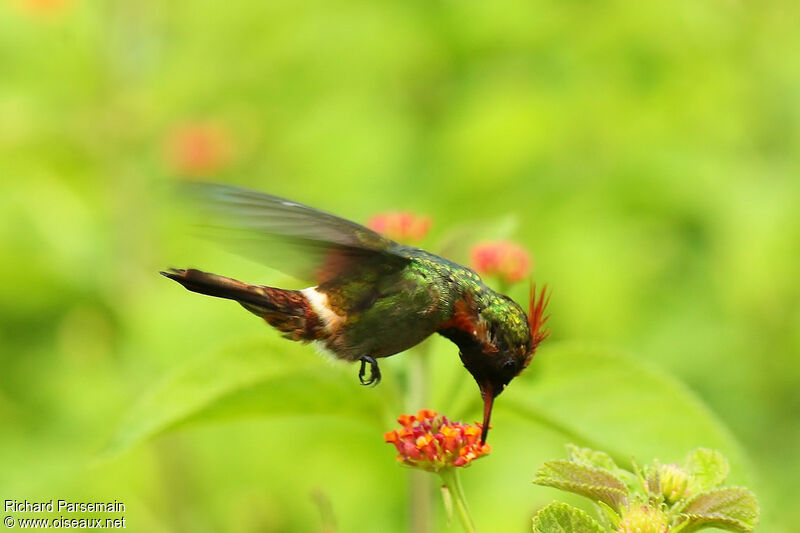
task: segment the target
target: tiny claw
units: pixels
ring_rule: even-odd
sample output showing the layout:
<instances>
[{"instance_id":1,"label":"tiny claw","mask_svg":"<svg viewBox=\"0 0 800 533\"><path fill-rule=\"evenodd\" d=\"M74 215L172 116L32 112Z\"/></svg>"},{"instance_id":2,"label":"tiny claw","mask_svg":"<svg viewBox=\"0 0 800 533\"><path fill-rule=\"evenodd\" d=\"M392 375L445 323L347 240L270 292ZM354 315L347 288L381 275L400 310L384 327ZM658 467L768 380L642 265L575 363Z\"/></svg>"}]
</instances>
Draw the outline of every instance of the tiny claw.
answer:
<instances>
[{"instance_id":1,"label":"tiny claw","mask_svg":"<svg viewBox=\"0 0 800 533\"><path fill-rule=\"evenodd\" d=\"M380 384L381 378L381 373L377 362L373 357L365 355L359 358L361 364L358 376L362 385L367 386ZM368 379L365 379L366 363L370 363L370 375Z\"/></svg>"}]
</instances>

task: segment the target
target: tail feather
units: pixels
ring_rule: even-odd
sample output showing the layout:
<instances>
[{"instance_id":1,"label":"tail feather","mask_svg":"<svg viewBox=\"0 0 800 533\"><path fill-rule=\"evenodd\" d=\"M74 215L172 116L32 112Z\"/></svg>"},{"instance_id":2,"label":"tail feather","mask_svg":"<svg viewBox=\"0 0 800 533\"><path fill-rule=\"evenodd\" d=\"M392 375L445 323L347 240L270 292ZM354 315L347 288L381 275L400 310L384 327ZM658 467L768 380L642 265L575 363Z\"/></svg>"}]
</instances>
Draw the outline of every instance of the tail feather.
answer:
<instances>
[{"instance_id":1,"label":"tail feather","mask_svg":"<svg viewBox=\"0 0 800 533\"><path fill-rule=\"evenodd\" d=\"M159 273L181 284L189 291L207 295L236 301L249 311L264 319L271 325L283 333L285 337L295 340L311 341L319 338L322 330L322 325L302 291L282 289L245 283L234 279L193 269L171 269Z\"/></svg>"},{"instance_id":2,"label":"tail feather","mask_svg":"<svg viewBox=\"0 0 800 533\"><path fill-rule=\"evenodd\" d=\"M233 300L258 306L271 306L271 301L265 295L259 286L251 285L229 278L192 269L169 269L171 270L159 272L164 276L179 283L190 291L211 296Z\"/></svg>"}]
</instances>

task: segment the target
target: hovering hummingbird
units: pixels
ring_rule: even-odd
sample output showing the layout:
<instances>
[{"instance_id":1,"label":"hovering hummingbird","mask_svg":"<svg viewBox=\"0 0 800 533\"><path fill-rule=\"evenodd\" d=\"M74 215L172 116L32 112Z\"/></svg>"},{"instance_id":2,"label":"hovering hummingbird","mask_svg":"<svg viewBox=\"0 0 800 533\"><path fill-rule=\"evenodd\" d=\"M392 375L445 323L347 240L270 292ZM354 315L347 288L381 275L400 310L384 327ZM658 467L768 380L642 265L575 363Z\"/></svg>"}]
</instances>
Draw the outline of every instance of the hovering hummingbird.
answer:
<instances>
[{"instance_id":1,"label":"hovering hummingbird","mask_svg":"<svg viewBox=\"0 0 800 533\"><path fill-rule=\"evenodd\" d=\"M474 271L425 250L401 244L356 223L283 198L236 187L196 182L186 185L215 223L210 229L223 232L224 239L250 255L257 254L263 262L298 278L314 279L317 285L297 291L247 283L194 269L171 269L160 273L194 292L234 300L281 332L289 340L315 343L338 359L360 363L359 378L363 385L377 384L382 379L377 360L409 349L435 332L456 343L463 364L477 382L484 405L482 444L486 441L494 398L529 364L539 343L550 333L543 329L545 309L549 300L544 287L538 296L531 286L528 316L516 302L486 286ZM370 365L370 376L366 378L366 365Z\"/></svg>"}]
</instances>

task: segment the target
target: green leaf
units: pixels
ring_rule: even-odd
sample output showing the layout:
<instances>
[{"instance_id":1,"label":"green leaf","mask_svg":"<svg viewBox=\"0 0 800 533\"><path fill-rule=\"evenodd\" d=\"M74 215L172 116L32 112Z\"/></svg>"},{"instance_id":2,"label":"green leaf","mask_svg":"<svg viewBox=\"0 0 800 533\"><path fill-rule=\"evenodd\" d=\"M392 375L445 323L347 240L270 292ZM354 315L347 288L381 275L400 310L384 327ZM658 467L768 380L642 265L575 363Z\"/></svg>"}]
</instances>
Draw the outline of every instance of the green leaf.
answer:
<instances>
[{"instance_id":1,"label":"green leaf","mask_svg":"<svg viewBox=\"0 0 800 533\"><path fill-rule=\"evenodd\" d=\"M529 422L531 435L542 425L563 435L565 441L606 451L618 465L629 467L633 456L647 461L657 457L666 462L678 462L690 450L701 446L721 450L730 460L742 483L747 482L744 456L739 445L729 431L695 395L682 384L654 366L637 359L594 347L573 343L544 345L527 370L512 382L496 403L495 423L499 423L505 410L512 411Z\"/></svg>"},{"instance_id":2,"label":"green leaf","mask_svg":"<svg viewBox=\"0 0 800 533\"><path fill-rule=\"evenodd\" d=\"M597 502L597 507L600 513L600 517L603 522L603 524L608 526L615 530L618 528L621 518L617 511L602 502Z\"/></svg>"},{"instance_id":3,"label":"green leaf","mask_svg":"<svg viewBox=\"0 0 800 533\"><path fill-rule=\"evenodd\" d=\"M611 457L611 456L604 452L585 447L581 447L570 443L567 446L568 456L570 461L590 467L604 469L612 473L616 473L619 468Z\"/></svg>"},{"instance_id":4,"label":"green leaf","mask_svg":"<svg viewBox=\"0 0 800 533\"><path fill-rule=\"evenodd\" d=\"M533 519L533 533L606 533L604 528L584 511L578 509L563 503L557 502L553 502L538 512Z\"/></svg>"},{"instance_id":5,"label":"green leaf","mask_svg":"<svg viewBox=\"0 0 800 533\"><path fill-rule=\"evenodd\" d=\"M715 488L724 483L728 476L730 468L728 463L724 456L719 452L715 450L704 448L700 448L690 453L686 461L686 468L687 472L690 476L690 489L695 493L704 492Z\"/></svg>"},{"instance_id":6,"label":"green leaf","mask_svg":"<svg viewBox=\"0 0 800 533\"><path fill-rule=\"evenodd\" d=\"M566 445L570 461L587 466L598 468L608 471L623 482L629 491L634 490L639 487L640 483L636 475L619 467L610 455L602 451L594 450L587 447L580 447L568 442Z\"/></svg>"},{"instance_id":7,"label":"green leaf","mask_svg":"<svg viewBox=\"0 0 800 533\"><path fill-rule=\"evenodd\" d=\"M535 484L552 487L572 492L606 504L617 510L626 504L628 491L624 483L607 470L589 467L564 460L548 461L538 469L534 480Z\"/></svg>"},{"instance_id":8,"label":"green leaf","mask_svg":"<svg viewBox=\"0 0 800 533\"><path fill-rule=\"evenodd\" d=\"M707 527L713 527L733 531L750 532L757 524L760 511L754 494L749 489L738 487L729 487L715 490L699 494L689 501L683 511L682 516L686 517L688 524L682 531L687 533Z\"/></svg>"},{"instance_id":9,"label":"green leaf","mask_svg":"<svg viewBox=\"0 0 800 533\"><path fill-rule=\"evenodd\" d=\"M192 361L175 372L140 401L128 414L106 452L109 456L122 452L136 444L167 431L193 423L249 416L286 416L327 415L351 417L363 422L381 424L397 414L387 407L394 401L392 388L370 389L358 385L354 370L349 366L325 364L311 349L284 341L260 341L239 343L225 347L207 357Z\"/></svg>"}]
</instances>

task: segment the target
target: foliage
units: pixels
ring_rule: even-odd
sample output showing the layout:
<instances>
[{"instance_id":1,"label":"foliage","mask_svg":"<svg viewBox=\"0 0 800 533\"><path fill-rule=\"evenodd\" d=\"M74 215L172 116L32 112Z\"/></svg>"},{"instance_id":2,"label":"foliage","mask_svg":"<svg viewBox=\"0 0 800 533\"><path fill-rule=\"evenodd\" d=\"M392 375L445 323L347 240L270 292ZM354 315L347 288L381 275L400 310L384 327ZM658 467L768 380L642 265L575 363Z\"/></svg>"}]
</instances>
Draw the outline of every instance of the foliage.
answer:
<instances>
[{"instance_id":1,"label":"foliage","mask_svg":"<svg viewBox=\"0 0 800 533\"><path fill-rule=\"evenodd\" d=\"M497 455L513 452L504 442L510 434L533 435L546 431L587 442L599 442L608 449L644 453L654 449L667 453L688 442L703 442L718 446L742 463L739 447L695 398L665 375L630 358L570 344L545 347L537 358L535 371L521 376L498 401L492 437ZM128 414L107 453L113 456L154 436L192 426L245 417L298 417L314 427L320 415L348 420L376 434L390 427L393 415L402 403L397 385L386 379L376 390L356 386L354 369L346 365L322 365L311 351L282 340L273 342L237 342L211 355L188 363L145 396ZM571 461L548 462L551 484L592 496L601 490L600 500L612 506L627 489L606 472L620 474L612 457L606 454L572 446ZM461 393L437 402L444 410L478 412L477 396L459 370L448 365L449 378L459 383ZM641 423L636 435L625 429L655 405L671 404L672 409L652 425ZM713 457L696 455L690 464L700 480L711 477ZM441 342L430 356L438 360L452 360L451 346ZM690 436L669 434L663 430L684 423L694 428ZM595 399L590 409L574 398L578 387ZM633 394L639 399L635 404L625 403ZM510 416L519 417L511 428ZM597 483L597 478L605 479L605 485ZM498 505L505 497L497 494Z\"/></svg>"},{"instance_id":2,"label":"foliage","mask_svg":"<svg viewBox=\"0 0 800 533\"><path fill-rule=\"evenodd\" d=\"M549 505L537 513L533 520L533 529L534 533L605 533L604 528L587 514L581 510L565 504L557 502L554 502Z\"/></svg>"},{"instance_id":3,"label":"foliage","mask_svg":"<svg viewBox=\"0 0 800 533\"><path fill-rule=\"evenodd\" d=\"M606 527L602 527L579 512L565 505L558 506L558 514L571 528L563 531L583 531L590 526L599 531L616 531L622 533L687 533L710 527L745 533L751 531L758 524L759 508L753 493L746 488L721 486L727 478L729 466L723 455L714 450L700 448L690 453L682 466L674 465L661 465L658 461L641 469L637 466L634 473L620 469L607 454L570 445L568 460L548 461L537 470L534 484L558 488L587 497L597 504ZM537 524L551 519L555 512L552 505L540 511L534 520L534 531L538 531ZM580 526L564 519L575 519Z\"/></svg>"},{"instance_id":4,"label":"foliage","mask_svg":"<svg viewBox=\"0 0 800 533\"><path fill-rule=\"evenodd\" d=\"M477 524L508 532L529 528L532 511L552 501L550 490L529 485L531 471L572 443L605 451L626 470L632 455L678 463L687 449L719 449L731 462L731 483L753 487L763 508L759 530L792 533L800 522L800 465L794 458L800 445L797 391L800 380L800 182L798 178L800 5L794 1L682 0L668 3L500 1L494 2L279 2L14 0L0 3L0 334L0 487L9 499L112 497L129 503L128 522L144 532L316 531L333 522L340 531L405 531L408 473L395 465L380 437L398 413L429 407L469 422L479 415L475 391L452 346L437 338L429 342L430 404L403 404L409 354L387 360L380 388L361 389L352 368L321 363L311 347L293 346L235 305L189 295L156 274L166 267L192 266L258 283L302 289L304 284L204 245L183 233L166 194L175 180L196 177L264 189L365 223L377 212L415 212L431 216L431 231L419 245L466 263L474 243L511 239L529 250L534 279L551 287L551 336L528 368L496 401L491 456L475 463L463 480ZM509 295L522 304L528 288L519 284Z\"/></svg>"},{"instance_id":5,"label":"foliage","mask_svg":"<svg viewBox=\"0 0 800 533\"><path fill-rule=\"evenodd\" d=\"M687 442L705 442L719 447L741 462L741 453L736 443L694 397L668 377L630 358L578 345L568 344L544 349L536 362L536 370L519 377L497 402L497 411L515 413L531 431L543 428L587 442L601 442L606 449L640 452L654 449L668 452ZM216 421L223 417L332 415L352 417L356 421L378 427L388 427L401 401L397 388L386 382L373 391L354 386L354 369L342 364L322 367L314 354L285 341L237 342L208 357L189 362L144 397L123 422L109 452L121 451L150 437L194 423ZM459 368L449 369L453 379L458 380L460 394L441 401L442 411L453 412L465 410L476 414L477 396ZM642 422L635 435L625 432L625 426L657 404L671 404L672 410L650 426ZM663 434L664 428L688 423L694 428L691 436ZM575 389L597 396L590 407L575 399ZM432 357L447 360L455 355L437 352ZM448 343L437 345L443 352L453 350ZM633 406L624 403L633 395L639 399ZM604 463L598 455L588 462Z\"/></svg>"}]
</instances>

